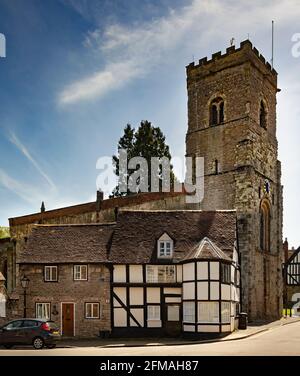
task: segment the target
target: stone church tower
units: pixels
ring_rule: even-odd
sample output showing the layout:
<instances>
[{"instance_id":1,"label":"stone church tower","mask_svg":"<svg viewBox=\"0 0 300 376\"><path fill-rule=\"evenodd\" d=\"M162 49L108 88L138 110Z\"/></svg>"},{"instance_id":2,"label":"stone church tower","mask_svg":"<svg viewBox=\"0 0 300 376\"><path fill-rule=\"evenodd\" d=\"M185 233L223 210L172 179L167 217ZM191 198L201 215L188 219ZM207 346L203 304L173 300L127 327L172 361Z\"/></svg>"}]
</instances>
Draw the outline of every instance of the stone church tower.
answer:
<instances>
[{"instance_id":1,"label":"stone church tower","mask_svg":"<svg viewBox=\"0 0 300 376\"><path fill-rule=\"evenodd\" d=\"M202 210L227 209L236 209L238 218L238 233L242 272L242 310L248 312L250 319L269 318L280 318L282 306L282 278L281 274L282 234L282 202L281 165L277 159L276 114L277 74L248 40L241 43L240 48L229 47L224 55L219 52L213 54L211 60L201 59L197 65L193 63L187 66L188 114L188 129L186 137L186 155L204 157L205 191L201 206Z\"/></svg>"}]
</instances>

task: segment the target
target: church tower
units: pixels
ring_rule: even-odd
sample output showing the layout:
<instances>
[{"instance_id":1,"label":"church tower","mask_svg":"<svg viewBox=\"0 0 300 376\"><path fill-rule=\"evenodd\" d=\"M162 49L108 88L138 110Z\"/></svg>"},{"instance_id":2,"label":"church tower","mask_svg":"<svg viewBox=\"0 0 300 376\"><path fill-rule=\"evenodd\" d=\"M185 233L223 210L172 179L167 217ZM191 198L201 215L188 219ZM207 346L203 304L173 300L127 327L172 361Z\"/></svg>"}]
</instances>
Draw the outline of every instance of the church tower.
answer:
<instances>
[{"instance_id":1,"label":"church tower","mask_svg":"<svg viewBox=\"0 0 300 376\"><path fill-rule=\"evenodd\" d=\"M250 319L269 318L277 318L281 316L282 302L282 278L281 274L282 234L282 202L281 165L277 158L278 150L276 135L276 95L279 90L277 86L277 73L248 40L241 43L239 48L229 47L224 55L219 52L213 54L211 59L202 58L197 65L193 63L187 66L188 118L188 129L186 137L186 155L193 157L204 157L204 198L201 204L202 210L229 209L236 209L238 221L237 227L242 274L242 310L248 312Z\"/></svg>"}]
</instances>

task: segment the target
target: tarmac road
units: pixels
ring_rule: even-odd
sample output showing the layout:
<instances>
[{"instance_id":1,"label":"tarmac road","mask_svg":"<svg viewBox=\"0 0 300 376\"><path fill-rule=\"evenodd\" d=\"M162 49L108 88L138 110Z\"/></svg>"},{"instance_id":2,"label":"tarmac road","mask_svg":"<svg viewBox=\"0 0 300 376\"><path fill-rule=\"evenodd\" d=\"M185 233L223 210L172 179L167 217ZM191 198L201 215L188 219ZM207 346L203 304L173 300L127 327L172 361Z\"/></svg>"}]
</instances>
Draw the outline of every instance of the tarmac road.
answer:
<instances>
[{"instance_id":1,"label":"tarmac road","mask_svg":"<svg viewBox=\"0 0 300 376\"><path fill-rule=\"evenodd\" d=\"M19 355L24 356L32 355L37 356L43 355L70 356L161 356L199 356L203 355L208 356L214 355L225 356L235 355L244 356L261 356L300 355L300 321L287 325L281 326L248 338L232 341L218 342L206 344L174 345L170 346L126 347L111 348L95 347L81 347L34 350L31 348L17 348L9 350L0 349L0 356L4 355L9 356Z\"/></svg>"}]
</instances>

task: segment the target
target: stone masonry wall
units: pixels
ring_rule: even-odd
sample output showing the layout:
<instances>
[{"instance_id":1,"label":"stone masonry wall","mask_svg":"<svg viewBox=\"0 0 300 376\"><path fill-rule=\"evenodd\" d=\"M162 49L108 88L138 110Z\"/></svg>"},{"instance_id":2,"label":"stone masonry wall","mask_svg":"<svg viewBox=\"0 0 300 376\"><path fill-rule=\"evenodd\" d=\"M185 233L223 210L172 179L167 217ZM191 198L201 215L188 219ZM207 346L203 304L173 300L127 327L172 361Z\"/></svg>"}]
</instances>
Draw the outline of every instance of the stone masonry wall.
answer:
<instances>
[{"instance_id":1,"label":"stone masonry wall","mask_svg":"<svg viewBox=\"0 0 300 376\"><path fill-rule=\"evenodd\" d=\"M20 273L26 275L30 281L27 293L27 317L35 317L35 304L39 302L51 303L51 319L57 323L61 329L61 302L70 303L75 302L75 333L76 337L94 337L98 335L100 330L111 330L110 309L110 274L109 270L106 266L98 264L88 264L88 281L73 281L73 265L69 264L58 264L58 282L44 282L44 265L20 265ZM100 319L85 319L85 302L100 302L100 307L101 315ZM23 297L23 290L18 285L19 301L19 310L17 316L22 317L24 304Z\"/></svg>"},{"instance_id":2,"label":"stone masonry wall","mask_svg":"<svg viewBox=\"0 0 300 376\"><path fill-rule=\"evenodd\" d=\"M277 318L281 314L282 302L281 252L282 242L282 193L280 164L277 159L276 114L277 74L250 43L246 40L238 50L231 46L223 56L219 53L213 54L212 60L201 59L198 65L190 64L187 69L188 113L188 130L186 138L186 155L204 157L205 191L201 208L205 210L224 209L237 209L239 249L241 255L243 311L248 312L250 319ZM270 252L264 254L260 249L260 204L265 197L271 204L271 241ZM209 126L210 100L220 96L224 101L224 122L216 126ZM259 124L261 100L266 105L267 129L262 128ZM270 183L271 193L265 194L264 188L266 180ZM218 172L215 167L216 159L218 163Z\"/></svg>"}]
</instances>

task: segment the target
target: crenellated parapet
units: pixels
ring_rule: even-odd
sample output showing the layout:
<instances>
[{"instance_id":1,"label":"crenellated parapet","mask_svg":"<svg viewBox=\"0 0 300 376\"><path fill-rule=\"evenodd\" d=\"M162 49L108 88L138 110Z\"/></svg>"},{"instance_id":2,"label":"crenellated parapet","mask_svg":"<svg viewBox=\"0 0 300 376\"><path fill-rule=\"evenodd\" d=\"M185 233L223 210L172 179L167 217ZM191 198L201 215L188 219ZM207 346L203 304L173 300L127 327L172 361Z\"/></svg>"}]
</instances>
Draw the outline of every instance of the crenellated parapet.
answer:
<instances>
[{"instance_id":1,"label":"crenellated parapet","mask_svg":"<svg viewBox=\"0 0 300 376\"><path fill-rule=\"evenodd\" d=\"M240 43L240 47L236 49L236 46L231 46L227 48L224 54L220 51L212 54L211 58L205 57L201 58L198 62L198 64L194 62L190 63L186 68L187 73L188 77L196 72L201 71L206 72L210 74L215 70L217 71L226 68L231 65L238 65L250 60L253 64L265 74L269 74L277 82L277 72L265 58L252 44L249 40L245 40Z\"/></svg>"}]
</instances>

